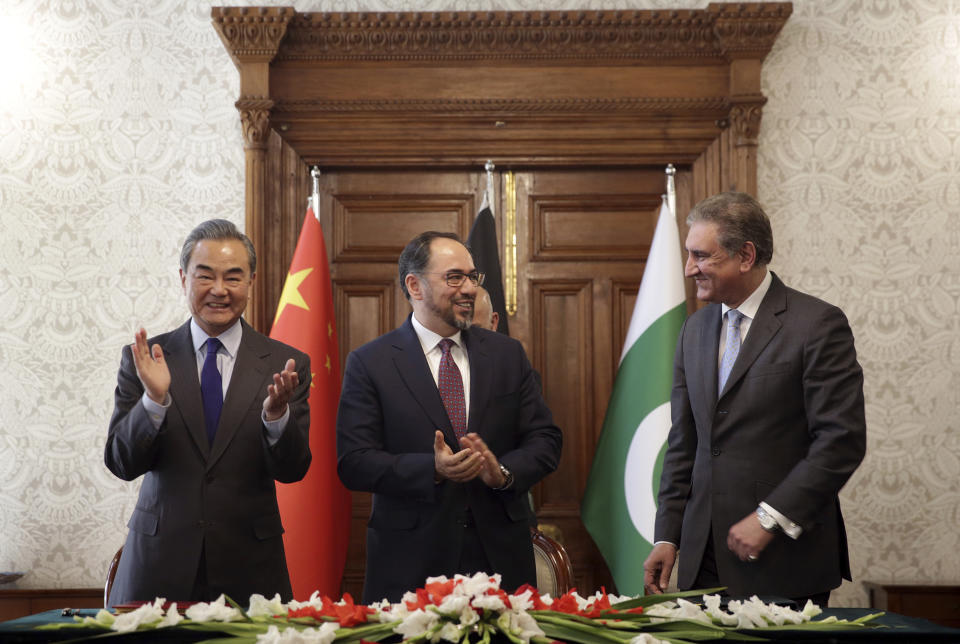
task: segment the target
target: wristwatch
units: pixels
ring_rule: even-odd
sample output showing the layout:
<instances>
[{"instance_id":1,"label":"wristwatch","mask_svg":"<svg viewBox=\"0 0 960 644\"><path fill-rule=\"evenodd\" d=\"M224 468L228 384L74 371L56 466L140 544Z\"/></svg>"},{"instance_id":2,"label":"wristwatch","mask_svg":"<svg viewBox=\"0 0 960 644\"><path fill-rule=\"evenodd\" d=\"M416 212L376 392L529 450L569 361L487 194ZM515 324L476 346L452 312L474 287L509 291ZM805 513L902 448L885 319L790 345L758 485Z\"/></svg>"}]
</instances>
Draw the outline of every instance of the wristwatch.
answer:
<instances>
[{"instance_id":1,"label":"wristwatch","mask_svg":"<svg viewBox=\"0 0 960 644\"><path fill-rule=\"evenodd\" d=\"M499 490L504 490L509 488L513 484L514 480L513 474L504 466L501 464L499 464L499 468L501 473L504 477L504 482L502 486L492 489Z\"/></svg>"},{"instance_id":2,"label":"wristwatch","mask_svg":"<svg viewBox=\"0 0 960 644\"><path fill-rule=\"evenodd\" d=\"M768 513L762 506L758 506L756 510L756 514L760 523L762 528L768 532L775 533L780 529L780 525L773 516Z\"/></svg>"}]
</instances>

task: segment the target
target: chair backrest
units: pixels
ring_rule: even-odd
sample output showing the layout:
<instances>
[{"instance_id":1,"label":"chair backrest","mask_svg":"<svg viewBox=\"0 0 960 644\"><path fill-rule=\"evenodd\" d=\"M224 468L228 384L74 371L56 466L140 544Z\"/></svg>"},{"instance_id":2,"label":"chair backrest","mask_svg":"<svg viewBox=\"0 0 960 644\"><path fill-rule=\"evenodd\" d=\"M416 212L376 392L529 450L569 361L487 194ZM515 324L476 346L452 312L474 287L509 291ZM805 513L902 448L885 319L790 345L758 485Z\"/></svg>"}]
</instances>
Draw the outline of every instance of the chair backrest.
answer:
<instances>
[{"instance_id":1,"label":"chair backrest","mask_svg":"<svg viewBox=\"0 0 960 644\"><path fill-rule=\"evenodd\" d=\"M110 563L108 568L106 580L104 588L104 608L109 610L109 597L114 582L123 548L122 545L117 551Z\"/></svg>"},{"instance_id":2,"label":"chair backrest","mask_svg":"<svg viewBox=\"0 0 960 644\"><path fill-rule=\"evenodd\" d=\"M573 566L567 551L559 542L548 536L536 528L531 527L531 534L535 558L538 590L542 594L549 594L554 598L563 595L571 589L573 584Z\"/></svg>"}]
</instances>

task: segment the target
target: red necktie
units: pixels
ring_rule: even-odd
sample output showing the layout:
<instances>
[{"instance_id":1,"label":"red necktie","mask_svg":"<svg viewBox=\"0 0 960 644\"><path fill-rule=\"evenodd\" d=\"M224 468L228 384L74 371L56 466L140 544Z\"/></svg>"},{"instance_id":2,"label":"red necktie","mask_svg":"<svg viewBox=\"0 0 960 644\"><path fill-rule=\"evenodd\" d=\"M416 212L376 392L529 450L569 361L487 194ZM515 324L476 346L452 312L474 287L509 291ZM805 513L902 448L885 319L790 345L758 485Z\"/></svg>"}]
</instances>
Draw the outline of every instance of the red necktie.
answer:
<instances>
[{"instance_id":1,"label":"red necktie","mask_svg":"<svg viewBox=\"0 0 960 644\"><path fill-rule=\"evenodd\" d=\"M462 377L460 371L452 357L450 350L454 343L450 338L444 338L439 343L442 353L439 369L438 384L439 391L455 434L458 438L463 437L467 433L466 426L466 409Z\"/></svg>"}]
</instances>

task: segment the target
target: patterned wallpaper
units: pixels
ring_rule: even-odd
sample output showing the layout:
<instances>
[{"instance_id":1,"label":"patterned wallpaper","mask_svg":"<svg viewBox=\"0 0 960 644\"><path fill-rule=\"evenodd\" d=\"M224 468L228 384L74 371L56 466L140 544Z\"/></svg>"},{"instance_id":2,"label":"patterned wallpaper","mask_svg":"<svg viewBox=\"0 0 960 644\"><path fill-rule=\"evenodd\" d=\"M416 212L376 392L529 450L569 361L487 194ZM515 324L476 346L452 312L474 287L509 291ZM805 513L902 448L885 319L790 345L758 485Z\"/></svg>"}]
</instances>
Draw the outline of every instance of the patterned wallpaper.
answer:
<instances>
[{"instance_id":1,"label":"patterned wallpaper","mask_svg":"<svg viewBox=\"0 0 960 644\"><path fill-rule=\"evenodd\" d=\"M28 570L19 587L91 587L101 585L107 562L123 539L137 488L113 478L101 461L120 349L140 323L156 333L187 317L177 278L177 249L185 232L201 219L217 214L242 224L243 151L237 112L238 77L209 20L210 1L6 0L0 10L0 60L15 61L0 68L0 490L0 570ZM778 248L773 266L790 284L842 305L851 319L866 376L869 447L867 460L843 492L856 580L960 583L960 422L960 276L948 267L960 258L960 4L935 1L799 0L764 68L764 90L769 98L761 131L759 193L773 219ZM415 7L409 0L286 2L304 10L530 10L610 7L605 0L426 1ZM620 0L617 4L633 8L705 7L706 2L689 0ZM867 596L858 582L834 595L838 605L864 605Z\"/></svg>"}]
</instances>

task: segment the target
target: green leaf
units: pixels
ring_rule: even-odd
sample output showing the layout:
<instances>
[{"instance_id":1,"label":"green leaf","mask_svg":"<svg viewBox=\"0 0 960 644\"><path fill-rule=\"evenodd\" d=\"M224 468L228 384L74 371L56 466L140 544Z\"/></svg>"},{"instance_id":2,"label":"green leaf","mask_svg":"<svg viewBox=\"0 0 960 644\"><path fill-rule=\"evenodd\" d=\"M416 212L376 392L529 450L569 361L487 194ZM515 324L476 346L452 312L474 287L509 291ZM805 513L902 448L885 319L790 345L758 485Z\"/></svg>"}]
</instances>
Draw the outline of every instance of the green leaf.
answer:
<instances>
[{"instance_id":1,"label":"green leaf","mask_svg":"<svg viewBox=\"0 0 960 644\"><path fill-rule=\"evenodd\" d=\"M717 587L715 588L710 588L659 594L651 594L638 597L611 605L611 609L621 610L625 610L637 607L647 607L668 601L673 601L679 598L685 598L706 595L715 594L726 589L726 587Z\"/></svg>"}]
</instances>

